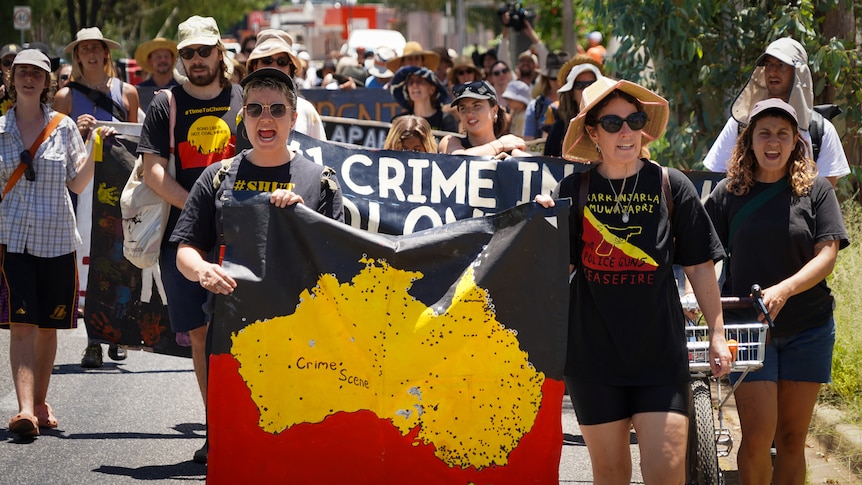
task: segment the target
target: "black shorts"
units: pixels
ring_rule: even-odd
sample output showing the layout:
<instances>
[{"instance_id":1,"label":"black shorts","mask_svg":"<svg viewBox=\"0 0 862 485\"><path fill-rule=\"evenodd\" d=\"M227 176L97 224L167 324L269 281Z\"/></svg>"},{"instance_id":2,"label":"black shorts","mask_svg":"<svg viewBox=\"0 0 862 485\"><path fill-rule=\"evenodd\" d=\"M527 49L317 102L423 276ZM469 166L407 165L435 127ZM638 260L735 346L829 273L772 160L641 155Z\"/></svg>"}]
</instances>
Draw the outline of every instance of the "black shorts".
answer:
<instances>
[{"instance_id":1,"label":"black shorts","mask_svg":"<svg viewBox=\"0 0 862 485\"><path fill-rule=\"evenodd\" d=\"M44 258L26 254L8 252L4 251L2 263L3 274L9 287L9 319L11 323L31 324L46 329L71 329L77 327L78 276L75 252L52 258Z\"/></svg>"},{"instance_id":2,"label":"black shorts","mask_svg":"<svg viewBox=\"0 0 862 485\"><path fill-rule=\"evenodd\" d=\"M689 415L690 383L649 386L613 386L595 382L577 381L566 378L566 383L579 424L584 425L597 425L630 418L636 414L648 412L672 412Z\"/></svg>"}]
</instances>

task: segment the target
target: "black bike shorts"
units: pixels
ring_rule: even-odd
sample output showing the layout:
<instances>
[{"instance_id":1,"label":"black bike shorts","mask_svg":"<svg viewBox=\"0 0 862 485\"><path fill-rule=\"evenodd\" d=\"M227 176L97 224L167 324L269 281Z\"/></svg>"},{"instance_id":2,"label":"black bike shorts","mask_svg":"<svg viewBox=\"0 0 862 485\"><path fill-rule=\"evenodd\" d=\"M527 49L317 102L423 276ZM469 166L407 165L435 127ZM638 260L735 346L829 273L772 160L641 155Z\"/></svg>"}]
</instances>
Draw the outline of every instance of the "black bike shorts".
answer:
<instances>
[{"instance_id":1,"label":"black bike shorts","mask_svg":"<svg viewBox=\"0 0 862 485\"><path fill-rule=\"evenodd\" d=\"M565 381L580 425L597 425L630 418L636 414L650 412L672 412L689 416L690 386L688 382L677 384L650 386L615 386L594 382L576 381L566 377Z\"/></svg>"}]
</instances>

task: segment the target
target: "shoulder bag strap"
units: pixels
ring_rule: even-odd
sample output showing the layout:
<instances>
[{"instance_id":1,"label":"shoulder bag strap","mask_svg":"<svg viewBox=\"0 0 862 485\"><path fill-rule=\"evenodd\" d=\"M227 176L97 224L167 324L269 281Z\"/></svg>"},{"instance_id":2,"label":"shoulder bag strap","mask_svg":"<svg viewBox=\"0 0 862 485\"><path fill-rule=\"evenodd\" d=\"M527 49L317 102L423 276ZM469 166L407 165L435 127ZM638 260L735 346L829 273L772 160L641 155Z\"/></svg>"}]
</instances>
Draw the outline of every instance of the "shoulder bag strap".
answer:
<instances>
[{"instance_id":1,"label":"shoulder bag strap","mask_svg":"<svg viewBox=\"0 0 862 485\"><path fill-rule=\"evenodd\" d=\"M39 134L29 149L31 159L34 159L37 151L40 146L54 129L58 126L62 119L66 117L64 114L56 112ZM26 166L23 162L19 162L19 164L7 182L3 192L3 197L7 194L17 182L26 170Z\"/></svg>"},{"instance_id":2,"label":"shoulder bag strap","mask_svg":"<svg viewBox=\"0 0 862 485\"><path fill-rule=\"evenodd\" d=\"M751 199L735 214L730 223L728 233L728 242L727 253L730 255L733 239L740 225L754 212L789 186L786 176L777 182L773 183L770 187Z\"/></svg>"}]
</instances>

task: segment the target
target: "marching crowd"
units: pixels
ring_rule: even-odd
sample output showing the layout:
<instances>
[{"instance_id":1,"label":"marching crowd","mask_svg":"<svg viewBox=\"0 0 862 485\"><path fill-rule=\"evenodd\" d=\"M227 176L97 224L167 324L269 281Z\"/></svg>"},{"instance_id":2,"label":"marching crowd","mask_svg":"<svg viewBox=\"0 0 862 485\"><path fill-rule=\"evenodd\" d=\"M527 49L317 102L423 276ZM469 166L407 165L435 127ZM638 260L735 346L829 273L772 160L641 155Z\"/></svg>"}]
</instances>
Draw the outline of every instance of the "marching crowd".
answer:
<instances>
[{"instance_id":1,"label":"marching crowd","mask_svg":"<svg viewBox=\"0 0 862 485\"><path fill-rule=\"evenodd\" d=\"M77 326L78 277L76 212L92 198L93 135L107 121L143 122L139 146L146 184L171 206L159 260L172 329L189 341L197 384L206 405L208 334L213 317L206 304L214 294L229 295L238 284L219 265L221 193L247 180L265 180L279 187L269 197L277 207L302 203L335 220L344 221L341 190L335 173L292 150L287 142L294 130L322 140L326 137L320 115L299 91L315 85L329 89L387 89L404 111L394 118L384 149L500 157L526 155L529 140L545 139L544 154L591 165L587 171L566 177L551 194L537 194L535 202L552 207L555 198L571 198L569 335L566 382L591 459L596 483L629 483L632 467L628 450L630 428L637 434L645 483L683 484L690 394L682 311L673 266L682 266L710 332L710 360L713 376L727 375L733 362L724 335L719 296L747 296L754 281L763 285L763 300L774 322L763 369L749 376L735 392L744 434L738 461L742 483L804 483L804 440L821 382L829 382L834 338L833 300L826 282L840 250L849 244L833 187L850 170L834 126L815 112L807 52L796 40L781 37L767 46L732 107L732 115L703 164L728 175L703 205L688 178L662 160L651 161L647 144L662 136L670 114L666 99L640 85L606 77L601 33L591 33L589 50L575 54L547 49L527 21L524 32L534 44L510 60L506 28L500 49L471 57L409 41L401 53L384 46L352 57L331 58L317 71L286 32L268 28L243 41L238 55L228 54L215 20L194 15L179 24L177 40L158 38L139 45L134 57L150 77L136 88L118 76L110 53L121 47L95 27L81 29L63 51L72 62L61 64L44 44L2 47L3 84L0 96L0 243L3 247L0 322L11 330L9 355L19 411L8 423L9 431L27 437L58 426L58 418L46 400L57 343L57 331ZM94 338L84 350L82 367L102 367L102 345ZM192 128L204 114L217 120L206 137ZM637 227L625 241L604 237L621 227ZM727 276L719 288L714 264L724 259ZM114 361L127 358L122 348L111 344L107 352ZM207 463L206 443L193 455L196 462ZM619 275L637 275L638 284L619 284ZM769 454L773 441L778 452L774 465ZM603 240L615 241L610 248L596 249ZM200 150L177 149L190 143Z\"/></svg>"}]
</instances>

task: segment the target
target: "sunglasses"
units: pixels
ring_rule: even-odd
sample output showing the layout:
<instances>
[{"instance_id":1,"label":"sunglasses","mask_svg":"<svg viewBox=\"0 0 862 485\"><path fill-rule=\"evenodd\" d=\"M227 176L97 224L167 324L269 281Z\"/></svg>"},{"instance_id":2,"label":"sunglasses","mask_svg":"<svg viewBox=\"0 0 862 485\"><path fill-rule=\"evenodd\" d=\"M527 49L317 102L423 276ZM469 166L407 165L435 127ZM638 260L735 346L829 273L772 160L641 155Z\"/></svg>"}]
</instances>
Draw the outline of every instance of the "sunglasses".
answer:
<instances>
[{"instance_id":1,"label":"sunglasses","mask_svg":"<svg viewBox=\"0 0 862 485\"><path fill-rule=\"evenodd\" d=\"M59 78L60 80L64 81L68 80L70 76L67 74L62 74L64 75L60 75Z\"/></svg>"},{"instance_id":2,"label":"sunglasses","mask_svg":"<svg viewBox=\"0 0 862 485\"><path fill-rule=\"evenodd\" d=\"M216 46L208 46L204 45L206 46L201 46L195 49L191 48L184 48L179 50L179 54L183 59L188 60L192 59L196 53L202 58L206 58L210 56L215 47Z\"/></svg>"},{"instance_id":3,"label":"sunglasses","mask_svg":"<svg viewBox=\"0 0 862 485\"><path fill-rule=\"evenodd\" d=\"M460 84L453 88L453 93L456 98L462 96L467 91L482 96L494 97L496 96L493 90L483 81L475 81L470 83Z\"/></svg>"},{"instance_id":4,"label":"sunglasses","mask_svg":"<svg viewBox=\"0 0 862 485\"><path fill-rule=\"evenodd\" d=\"M245 105L245 113L251 118L259 118L263 113L264 109L268 110L272 118L281 118L285 116L287 112L287 105L283 103L276 103L269 105L265 105L258 103L249 103Z\"/></svg>"},{"instance_id":5,"label":"sunglasses","mask_svg":"<svg viewBox=\"0 0 862 485\"><path fill-rule=\"evenodd\" d=\"M455 72L456 76L460 76L473 73L473 71L469 69L460 69Z\"/></svg>"},{"instance_id":6,"label":"sunglasses","mask_svg":"<svg viewBox=\"0 0 862 485\"><path fill-rule=\"evenodd\" d=\"M642 129L648 120L646 112L636 112L624 118L616 115L607 115L602 117L597 120L604 130L609 133L616 133L621 130L624 122L628 124L631 129L636 131Z\"/></svg>"},{"instance_id":7,"label":"sunglasses","mask_svg":"<svg viewBox=\"0 0 862 485\"><path fill-rule=\"evenodd\" d=\"M3 67L8 67L12 66L13 62L12 60L4 59L2 62Z\"/></svg>"},{"instance_id":8,"label":"sunglasses","mask_svg":"<svg viewBox=\"0 0 862 485\"><path fill-rule=\"evenodd\" d=\"M511 71L507 68L505 68L501 70L496 70L492 71L492 74L496 76L504 75L509 73Z\"/></svg>"},{"instance_id":9,"label":"sunglasses","mask_svg":"<svg viewBox=\"0 0 862 485\"><path fill-rule=\"evenodd\" d=\"M287 58L281 57L276 59L272 57L265 57L260 59L261 63L268 66L272 65L274 62L280 67L292 66L292 62Z\"/></svg>"},{"instance_id":10,"label":"sunglasses","mask_svg":"<svg viewBox=\"0 0 862 485\"><path fill-rule=\"evenodd\" d=\"M25 150L21 152L20 157L21 162L26 166L24 174L25 179L32 182L36 178L34 169L32 163L32 158L31 154L29 150Z\"/></svg>"},{"instance_id":11,"label":"sunglasses","mask_svg":"<svg viewBox=\"0 0 862 485\"><path fill-rule=\"evenodd\" d=\"M573 87L574 90L584 90L595 82L595 80L592 80L588 81L578 81L574 82Z\"/></svg>"}]
</instances>

